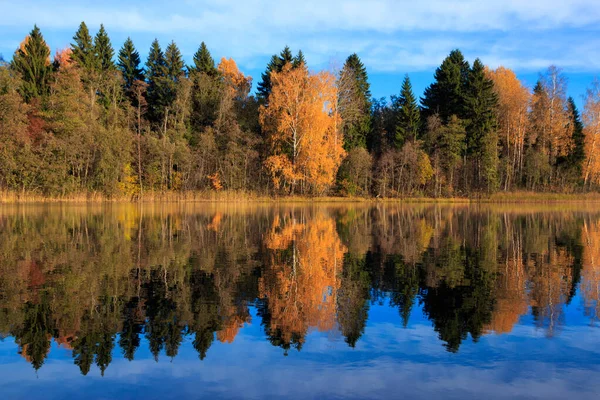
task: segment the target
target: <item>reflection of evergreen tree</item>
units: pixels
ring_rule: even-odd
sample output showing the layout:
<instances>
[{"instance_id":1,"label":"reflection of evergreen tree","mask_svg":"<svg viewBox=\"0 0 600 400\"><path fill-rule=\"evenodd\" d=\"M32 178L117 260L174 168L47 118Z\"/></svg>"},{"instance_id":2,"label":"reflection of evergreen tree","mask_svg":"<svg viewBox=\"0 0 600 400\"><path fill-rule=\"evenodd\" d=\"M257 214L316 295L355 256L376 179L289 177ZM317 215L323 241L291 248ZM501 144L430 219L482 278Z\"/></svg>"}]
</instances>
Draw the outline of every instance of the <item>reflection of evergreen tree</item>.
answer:
<instances>
[{"instance_id":1,"label":"reflection of evergreen tree","mask_svg":"<svg viewBox=\"0 0 600 400\"><path fill-rule=\"evenodd\" d=\"M479 253L462 249L461 254L464 265L463 278L459 284L452 285L445 279L435 287L427 287L423 289L422 294L423 310L433 323L435 330L439 333L440 339L446 342L445 346L450 352L457 352L461 343L469 333L476 342L483 332L484 325L490 322L494 301L491 287L492 281L490 271L480 262Z\"/></svg>"},{"instance_id":2,"label":"reflection of evergreen tree","mask_svg":"<svg viewBox=\"0 0 600 400\"><path fill-rule=\"evenodd\" d=\"M181 336L182 332L178 325L177 306L175 302L170 298L167 285L159 270L153 270L149 281L146 286L148 297L145 305L147 320L145 330L150 349L156 361L158 361L158 356L163 347L168 346L167 352L172 355L177 353L177 349L182 340Z\"/></svg>"},{"instance_id":3,"label":"reflection of evergreen tree","mask_svg":"<svg viewBox=\"0 0 600 400\"><path fill-rule=\"evenodd\" d=\"M46 357L50 349L50 341L54 331L50 308L47 297L44 293L39 304L34 304L28 301L24 307L24 316L22 328L18 329L15 333L15 338L21 349L20 351L37 371L43 365Z\"/></svg>"},{"instance_id":4,"label":"reflection of evergreen tree","mask_svg":"<svg viewBox=\"0 0 600 400\"><path fill-rule=\"evenodd\" d=\"M140 345L140 335L142 331L142 326L136 315L136 312L138 308L139 301L137 297L135 297L126 304L124 310L123 323L123 327L119 337L119 346L121 347L123 355L127 360L132 361L136 351Z\"/></svg>"},{"instance_id":5,"label":"reflection of evergreen tree","mask_svg":"<svg viewBox=\"0 0 600 400\"><path fill-rule=\"evenodd\" d=\"M355 347L356 343L363 333L367 322L369 306L368 298L369 300L370 277L366 269L366 263L364 257L358 257L348 253L345 257L342 275L341 286L338 292L337 301L337 320L343 336L350 347Z\"/></svg>"},{"instance_id":6,"label":"reflection of evergreen tree","mask_svg":"<svg viewBox=\"0 0 600 400\"><path fill-rule=\"evenodd\" d=\"M419 273L417 266L405 264L398 255L389 260L394 265L396 273L394 289L391 296L391 305L397 307L398 307L404 328L407 327L408 323L416 297L419 291Z\"/></svg>"},{"instance_id":7,"label":"reflection of evergreen tree","mask_svg":"<svg viewBox=\"0 0 600 400\"><path fill-rule=\"evenodd\" d=\"M114 347L114 341L115 337L113 333L107 332L103 332L98 335L98 340L96 350L96 364L99 368L103 377L106 369L112 360L112 351Z\"/></svg>"},{"instance_id":8,"label":"reflection of evergreen tree","mask_svg":"<svg viewBox=\"0 0 600 400\"><path fill-rule=\"evenodd\" d=\"M72 354L74 359L74 363L79 367L82 375L87 375L89 372L94 360L95 352L95 342L93 339L92 335L88 335L82 334L73 343L73 350Z\"/></svg>"},{"instance_id":9,"label":"reflection of evergreen tree","mask_svg":"<svg viewBox=\"0 0 600 400\"><path fill-rule=\"evenodd\" d=\"M573 257L573 263L571 267L572 279L571 277L569 292L566 301L567 306L571 302L575 295L581 279L581 274L583 267L583 254L584 248L581 236L582 231L581 228L583 221L579 218L573 223L569 224L557 233L556 244L557 247L564 247L568 253Z\"/></svg>"},{"instance_id":10,"label":"reflection of evergreen tree","mask_svg":"<svg viewBox=\"0 0 600 400\"><path fill-rule=\"evenodd\" d=\"M219 296L215 284L213 275L200 271L194 271L190 279L192 304L191 305L192 311L194 318L192 325L188 327L188 331L194 334L193 346L198 353L201 360L205 358L208 350L214 340L214 334L219 328L220 317L219 316Z\"/></svg>"}]
</instances>

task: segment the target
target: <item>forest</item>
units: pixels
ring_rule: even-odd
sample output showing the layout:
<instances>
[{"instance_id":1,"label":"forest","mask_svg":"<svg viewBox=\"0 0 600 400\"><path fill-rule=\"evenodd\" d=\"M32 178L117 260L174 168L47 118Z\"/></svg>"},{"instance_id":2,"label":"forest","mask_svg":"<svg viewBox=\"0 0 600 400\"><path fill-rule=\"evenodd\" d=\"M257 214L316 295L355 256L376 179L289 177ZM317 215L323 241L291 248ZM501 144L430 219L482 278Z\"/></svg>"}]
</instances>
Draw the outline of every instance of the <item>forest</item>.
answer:
<instances>
[{"instance_id":1,"label":"forest","mask_svg":"<svg viewBox=\"0 0 600 400\"><path fill-rule=\"evenodd\" d=\"M594 81L587 92L581 113L572 98L567 98L567 79L559 67L551 66L541 74L533 90L525 86L510 68L490 68L477 58L471 65L459 50L453 50L436 70L432 82L419 99L407 74L398 93L382 99L372 98L366 68L357 54L350 55L339 70L311 71L301 50L294 52L287 47L271 58L253 93L253 79L241 72L233 58L222 58L217 64L203 41L188 66L174 41L163 47L154 39L145 62L129 37L117 52L102 24L94 36L82 21L69 47L52 52L37 26L26 36L10 61L0 61L0 192L26 196L30 194L58 198L78 195L120 199L140 199L158 193L212 193L220 191L261 196L414 197L479 197L501 192L577 193L595 191L600 187L600 83Z\"/></svg>"}]
</instances>

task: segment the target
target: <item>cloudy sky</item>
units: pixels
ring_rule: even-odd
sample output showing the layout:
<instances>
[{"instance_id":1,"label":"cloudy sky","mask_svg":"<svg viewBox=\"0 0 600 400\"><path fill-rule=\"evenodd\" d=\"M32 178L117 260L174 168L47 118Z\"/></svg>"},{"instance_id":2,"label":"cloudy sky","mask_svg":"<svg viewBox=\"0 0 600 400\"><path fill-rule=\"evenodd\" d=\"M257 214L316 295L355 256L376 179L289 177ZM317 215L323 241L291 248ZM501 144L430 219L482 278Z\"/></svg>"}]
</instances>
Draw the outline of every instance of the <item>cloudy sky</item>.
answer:
<instances>
[{"instance_id":1,"label":"cloudy sky","mask_svg":"<svg viewBox=\"0 0 600 400\"><path fill-rule=\"evenodd\" d=\"M167 2L152 0L141 2L126 0L85 1L65 0L60 1L0 0L0 52L8 59L35 22L40 27L52 49L67 47L79 23L84 19L94 33L102 22L110 34L114 47L118 49L127 36L131 36L143 57L155 36L164 45L174 39L189 62L200 41L205 41L215 57L233 57L244 71L258 79L269 57L287 44L295 51L302 48L312 69L319 69L341 64L348 54L357 52L369 70L374 96L379 97L397 93L404 74L409 73L418 95L431 80L435 69L452 48L460 48L471 62L477 57L491 67L503 65L514 69L529 86L533 85L539 72L552 63L562 67L570 80L570 93L579 101L586 87L600 70L600 0L420 0L279 0L275 1L189 0Z\"/></svg>"}]
</instances>

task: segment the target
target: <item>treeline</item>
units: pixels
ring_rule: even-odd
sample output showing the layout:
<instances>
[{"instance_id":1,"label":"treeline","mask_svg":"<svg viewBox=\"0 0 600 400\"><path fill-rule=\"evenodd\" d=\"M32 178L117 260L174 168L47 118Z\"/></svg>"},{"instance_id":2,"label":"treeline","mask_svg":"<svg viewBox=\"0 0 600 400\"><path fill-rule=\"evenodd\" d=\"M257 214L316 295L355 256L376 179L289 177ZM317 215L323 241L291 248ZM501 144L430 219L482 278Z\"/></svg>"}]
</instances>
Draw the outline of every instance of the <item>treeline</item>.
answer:
<instances>
[{"instance_id":1,"label":"treeline","mask_svg":"<svg viewBox=\"0 0 600 400\"><path fill-rule=\"evenodd\" d=\"M457 49L451 52L436 71L433 82L418 101L407 75L398 94L386 99L371 99L367 71L357 54L350 55L339 71L311 73L300 50L295 56L288 47L272 57L257 86L256 96L251 94L252 78L241 73L234 60L223 58L217 65L203 42L188 66L174 41L162 49L157 39L152 44L145 64L129 38L116 54L103 25L94 37L82 22L69 48L57 51L53 58L38 26L25 38L9 63L0 62L0 190L56 196L96 193L109 197L141 198L146 192L241 191L265 195L420 196L469 196L519 190L569 192L596 190L599 186L600 85L595 82L588 91L582 117L571 98L566 98L567 80L558 68L550 66L530 92L510 69L490 70L478 58L471 66Z\"/></svg>"}]
</instances>

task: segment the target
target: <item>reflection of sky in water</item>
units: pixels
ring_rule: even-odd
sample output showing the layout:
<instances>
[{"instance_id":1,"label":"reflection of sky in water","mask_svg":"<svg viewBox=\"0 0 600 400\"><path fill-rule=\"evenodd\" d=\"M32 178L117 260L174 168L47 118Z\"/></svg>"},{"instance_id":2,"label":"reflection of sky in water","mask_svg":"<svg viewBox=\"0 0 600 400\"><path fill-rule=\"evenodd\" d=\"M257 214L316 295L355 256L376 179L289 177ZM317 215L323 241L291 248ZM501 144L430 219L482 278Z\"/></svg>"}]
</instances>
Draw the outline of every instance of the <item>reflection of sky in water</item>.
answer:
<instances>
[{"instance_id":1,"label":"reflection of sky in water","mask_svg":"<svg viewBox=\"0 0 600 400\"><path fill-rule=\"evenodd\" d=\"M401 396L409 398L504 399L526 398L553 399L595 399L600 390L600 328L590 325L589 319L583 315L582 298L578 295L566 306L565 323L553 338L547 338L544 330L535 328L530 314L522 318L509 335L486 334L476 344L469 339L463 342L458 353L447 352L430 323L423 315L420 307L415 306L407 329L402 328L397 309L384 305L371 305L365 332L352 350L338 332L310 332L301 351L290 350L285 358L282 349L273 346L267 341L255 309L251 309L252 323L240 330L233 343L213 342L204 361L200 361L191 344L192 336L186 336L177 356L171 360L162 352L158 363L154 361L144 337L133 362L125 360L118 345L113 352L113 359L103 378L95 365L87 376L81 375L71 356L71 351L60 348L54 343L44 366L36 372L18 353L18 347L10 336L0 343L0 391L5 399L34 398L134 398L159 399L168 397L217 398L265 398L274 397L297 398L397 398Z\"/></svg>"}]
</instances>

